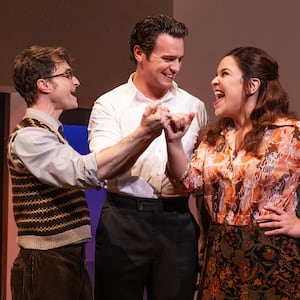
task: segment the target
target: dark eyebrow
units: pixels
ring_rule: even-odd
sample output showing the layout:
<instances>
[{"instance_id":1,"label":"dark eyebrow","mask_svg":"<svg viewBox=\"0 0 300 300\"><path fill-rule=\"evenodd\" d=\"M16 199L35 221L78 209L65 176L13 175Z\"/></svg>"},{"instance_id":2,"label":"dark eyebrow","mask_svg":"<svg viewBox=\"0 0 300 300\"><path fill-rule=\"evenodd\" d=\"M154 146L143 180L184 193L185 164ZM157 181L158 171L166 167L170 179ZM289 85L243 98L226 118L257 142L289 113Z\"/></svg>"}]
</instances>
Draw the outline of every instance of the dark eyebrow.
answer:
<instances>
[{"instance_id":1,"label":"dark eyebrow","mask_svg":"<svg viewBox=\"0 0 300 300\"><path fill-rule=\"evenodd\" d=\"M181 60L185 57L183 56L179 57L172 55L163 55L162 58L167 59L177 59L177 57L180 61Z\"/></svg>"},{"instance_id":2,"label":"dark eyebrow","mask_svg":"<svg viewBox=\"0 0 300 300\"><path fill-rule=\"evenodd\" d=\"M223 68L217 72L223 73L221 72L227 71L231 72L229 68L225 67L226 68Z\"/></svg>"},{"instance_id":3,"label":"dark eyebrow","mask_svg":"<svg viewBox=\"0 0 300 300\"><path fill-rule=\"evenodd\" d=\"M230 69L226 67L224 68L222 68L221 71L225 71L228 70L229 72Z\"/></svg>"},{"instance_id":4,"label":"dark eyebrow","mask_svg":"<svg viewBox=\"0 0 300 300\"><path fill-rule=\"evenodd\" d=\"M63 72L72 72L73 71L71 67L69 68L68 68Z\"/></svg>"}]
</instances>

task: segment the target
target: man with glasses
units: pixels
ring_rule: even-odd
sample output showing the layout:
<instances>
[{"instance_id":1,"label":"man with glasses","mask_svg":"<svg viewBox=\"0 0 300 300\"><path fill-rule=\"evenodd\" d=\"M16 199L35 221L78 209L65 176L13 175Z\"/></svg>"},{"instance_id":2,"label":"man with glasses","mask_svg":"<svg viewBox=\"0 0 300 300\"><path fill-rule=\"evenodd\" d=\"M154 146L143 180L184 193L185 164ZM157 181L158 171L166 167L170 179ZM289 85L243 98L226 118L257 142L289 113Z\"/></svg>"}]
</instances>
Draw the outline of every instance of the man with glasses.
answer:
<instances>
[{"instance_id":1,"label":"man with glasses","mask_svg":"<svg viewBox=\"0 0 300 300\"><path fill-rule=\"evenodd\" d=\"M160 105L150 105L146 107L137 131L128 137L129 142L116 144L116 149L122 149L122 154L113 160L110 151L80 155L67 143L59 131L60 126L59 117L64 110L78 108L77 98L74 94L80 83L72 71L72 60L66 49L59 47L50 47L32 46L24 51L15 58L13 76L15 87L27 104L26 114L11 135L8 145L8 162L12 180L14 217L18 228L17 240L20 250L11 270L12 300L46 299L65 300L92 300L91 282L85 267L85 243L91 238L90 219L85 196L83 189L101 187L104 179L110 174L110 170L120 164L126 169L130 167L135 160L145 149L148 144L159 135L164 127L168 125L170 116Z\"/></svg>"}]
</instances>

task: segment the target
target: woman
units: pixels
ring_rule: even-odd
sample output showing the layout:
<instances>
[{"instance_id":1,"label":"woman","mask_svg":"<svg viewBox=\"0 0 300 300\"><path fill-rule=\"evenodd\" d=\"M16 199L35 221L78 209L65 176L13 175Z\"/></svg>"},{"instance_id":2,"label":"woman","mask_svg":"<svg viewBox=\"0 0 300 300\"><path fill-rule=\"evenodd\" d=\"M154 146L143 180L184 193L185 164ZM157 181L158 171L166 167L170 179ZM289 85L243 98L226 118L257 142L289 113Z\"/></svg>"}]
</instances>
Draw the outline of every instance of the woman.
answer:
<instances>
[{"instance_id":1,"label":"woman","mask_svg":"<svg viewBox=\"0 0 300 300\"><path fill-rule=\"evenodd\" d=\"M173 121L166 131L168 153L167 174L175 180L181 180L192 194L197 194L203 192L205 205L212 219L208 237L205 262L207 266L203 269L198 299L300 299L300 256L294 239L283 235L264 235L265 228L260 228L257 223L264 220L264 216L270 214L270 206L283 210L294 217L297 204L296 190L300 174L300 124L288 110L288 98L280 83L277 62L264 51L254 47L241 47L232 50L222 59L217 69L217 75L212 81L212 87L216 98L214 105L217 121L200 134L200 142L190 163L186 160L180 139L188 128L189 121L182 119Z\"/></svg>"}]
</instances>

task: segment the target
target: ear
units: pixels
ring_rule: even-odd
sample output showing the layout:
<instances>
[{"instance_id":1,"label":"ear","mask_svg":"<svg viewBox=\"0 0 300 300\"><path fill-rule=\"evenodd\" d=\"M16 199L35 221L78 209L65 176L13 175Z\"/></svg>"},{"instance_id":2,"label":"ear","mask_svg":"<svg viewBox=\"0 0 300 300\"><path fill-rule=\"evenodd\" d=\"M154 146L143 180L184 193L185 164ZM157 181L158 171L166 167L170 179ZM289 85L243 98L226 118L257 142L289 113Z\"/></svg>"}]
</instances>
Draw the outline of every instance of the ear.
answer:
<instances>
[{"instance_id":1,"label":"ear","mask_svg":"<svg viewBox=\"0 0 300 300\"><path fill-rule=\"evenodd\" d=\"M42 93L49 93L51 91L52 85L50 81L46 79L38 79L37 82L37 87L38 91L40 91Z\"/></svg>"},{"instance_id":2,"label":"ear","mask_svg":"<svg viewBox=\"0 0 300 300\"><path fill-rule=\"evenodd\" d=\"M134 56L137 62L142 62L144 60L145 54L141 47L139 45L135 45L133 49Z\"/></svg>"},{"instance_id":3,"label":"ear","mask_svg":"<svg viewBox=\"0 0 300 300\"><path fill-rule=\"evenodd\" d=\"M250 80L249 89L250 95L252 95L256 93L258 91L261 84L261 83L260 79L256 78L251 78Z\"/></svg>"}]
</instances>

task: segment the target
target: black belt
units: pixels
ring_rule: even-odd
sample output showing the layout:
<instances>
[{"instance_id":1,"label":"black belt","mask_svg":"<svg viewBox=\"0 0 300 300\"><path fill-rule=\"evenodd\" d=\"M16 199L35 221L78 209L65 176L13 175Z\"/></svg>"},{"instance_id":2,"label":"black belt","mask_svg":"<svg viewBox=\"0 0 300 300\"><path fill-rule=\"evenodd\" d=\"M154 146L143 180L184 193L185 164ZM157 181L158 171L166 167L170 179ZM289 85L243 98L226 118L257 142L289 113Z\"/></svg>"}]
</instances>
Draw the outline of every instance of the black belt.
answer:
<instances>
[{"instance_id":1,"label":"black belt","mask_svg":"<svg viewBox=\"0 0 300 300\"><path fill-rule=\"evenodd\" d=\"M182 213L189 212L188 196L181 197L159 198L145 198L119 194L107 192L107 200L109 204L117 207L135 210L141 212L165 211L170 212L177 212Z\"/></svg>"}]
</instances>

